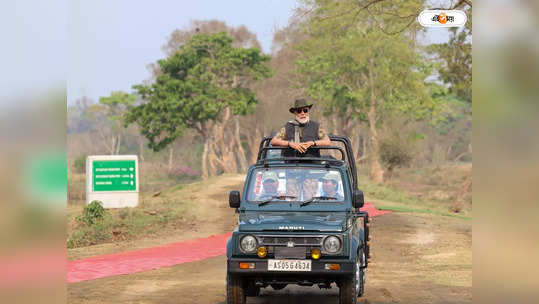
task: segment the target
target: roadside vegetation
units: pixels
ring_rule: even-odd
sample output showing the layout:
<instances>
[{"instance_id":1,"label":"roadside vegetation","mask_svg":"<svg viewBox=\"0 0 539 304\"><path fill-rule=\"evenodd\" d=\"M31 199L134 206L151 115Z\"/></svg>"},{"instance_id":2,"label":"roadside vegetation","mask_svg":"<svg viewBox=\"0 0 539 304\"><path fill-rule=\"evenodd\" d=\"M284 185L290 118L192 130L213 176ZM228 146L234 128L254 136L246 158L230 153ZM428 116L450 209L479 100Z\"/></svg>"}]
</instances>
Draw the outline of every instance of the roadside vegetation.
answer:
<instances>
[{"instance_id":1,"label":"roadside vegetation","mask_svg":"<svg viewBox=\"0 0 539 304\"><path fill-rule=\"evenodd\" d=\"M396 170L391 180L384 184L378 184L371 181L368 176L359 172L359 186L364 192L367 201L373 202L377 208L399 212L426 213L468 219L472 218L472 200L471 189L467 189L467 181L472 170L471 163L448 164L423 168L403 168Z\"/></svg>"},{"instance_id":2,"label":"roadside vegetation","mask_svg":"<svg viewBox=\"0 0 539 304\"><path fill-rule=\"evenodd\" d=\"M154 197L150 195L142 195L138 206L134 208L110 209L103 209L97 200L84 207L84 201L73 202L68 205L68 225L67 248L81 247L105 243L137 239L147 236L178 230L185 225L193 222L196 218L196 210L193 204L187 199L181 200L182 194L175 193L171 196L166 195Z\"/></svg>"}]
</instances>

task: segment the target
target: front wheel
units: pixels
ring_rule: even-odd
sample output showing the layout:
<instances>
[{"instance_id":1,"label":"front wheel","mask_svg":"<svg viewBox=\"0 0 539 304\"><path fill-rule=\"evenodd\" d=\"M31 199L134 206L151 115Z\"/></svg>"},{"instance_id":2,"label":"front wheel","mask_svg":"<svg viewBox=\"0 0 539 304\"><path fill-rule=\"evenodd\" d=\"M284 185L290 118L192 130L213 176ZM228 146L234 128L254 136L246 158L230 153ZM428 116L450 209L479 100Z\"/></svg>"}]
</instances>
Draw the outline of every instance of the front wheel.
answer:
<instances>
[{"instance_id":1,"label":"front wheel","mask_svg":"<svg viewBox=\"0 0 539 304\"><path fill-rule=\"evenodd\" d=\"M361 250L356 258L356 262L354 265L354 273L353 275L342 280L340 286L339 290L339 294L340 304L357 304L357 298L363 295L364 291L365 275L365 269L362 267L365 260L365 254Z\"/></svg>"},{"instance_id":2,"label":"front wheel","mask_svg":"<svg viewBox=\"0 0 539 304\"><path fill-rule=\"evenodd\" d=\"M361 250L357 256L362 258L356 260L355 275L357 281L356 284L357 296L359 297L363 296L364 292L364 288L366 277L366 269L361 266L365 266L366 258L363 250Z\"/></svg>"},{"instance_id":3,"label":"front wheel","mask_svg":"<svg viewBox=\"0 0 539 304\"><path fill-rule=\"evenodd\" d=\"M246 304L246 294L244 289L242 280L240 277L229 274L227 274L227 304Z\"/></svg>"}]
</instances>

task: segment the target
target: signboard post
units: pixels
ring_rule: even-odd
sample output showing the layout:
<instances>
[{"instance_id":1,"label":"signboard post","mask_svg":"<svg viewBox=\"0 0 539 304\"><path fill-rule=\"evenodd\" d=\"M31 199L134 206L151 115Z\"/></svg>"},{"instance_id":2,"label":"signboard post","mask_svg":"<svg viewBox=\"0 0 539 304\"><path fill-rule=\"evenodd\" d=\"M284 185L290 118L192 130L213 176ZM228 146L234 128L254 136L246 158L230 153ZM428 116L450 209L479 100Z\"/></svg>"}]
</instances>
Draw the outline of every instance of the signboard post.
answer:
<instances>
[{"instance_id":1,"label":"signboard post","mask_svg":"<svg viewBox=\"0 0 539 304\"><path fill-rule=\"evenodd\" d=\"M113 208L134 207L138 205L139 184L138 165L138 159L136 155L107 155L103 156L88 156L86 162L86 205L95 200L101 201L104 208Z\"/></svg>"}]
</instances>

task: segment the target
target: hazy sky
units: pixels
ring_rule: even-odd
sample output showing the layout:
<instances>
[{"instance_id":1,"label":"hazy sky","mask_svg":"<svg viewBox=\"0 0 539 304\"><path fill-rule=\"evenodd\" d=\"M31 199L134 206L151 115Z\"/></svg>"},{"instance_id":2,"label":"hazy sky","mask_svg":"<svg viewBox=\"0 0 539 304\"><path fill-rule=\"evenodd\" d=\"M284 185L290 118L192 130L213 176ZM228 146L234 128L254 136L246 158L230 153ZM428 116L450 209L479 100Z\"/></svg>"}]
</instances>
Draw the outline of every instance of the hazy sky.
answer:
<instances>
[{"instance_id":1,"label":"hazy sky","mask_svg":"<svg viewBox=\"0 0 539 304\"><path fill-rule=\"evenodd\" d=\"M0 35L1 39L0 58L0 106L12 106L24 100L41 97L43 91L57 90L61 91L65 90L65 85L67 65L67 1L36 1L18 0L16 1L1 1L0 10Z\"/></svg>"},{"instance_id":2,"label":"hazy sky","mask_svg":"<svg viewBox=\"0 0 539 304\"><path fill-rule=\"evenodd\" d=\"M272 39L275 29L285 27L297 3L292 0L239 0L217 1L213 0L183 1L96 0L88 1L70 1L68 22L69 35L68 103L84 95L96 100L101 96L107 96L113 90L123 90L131 93L131 85L141 82L150 75L145 66L165 56L160 47L165 43L172 30L186 28L191 20L207 20L216 19L224 21L230 26L244 25L256 34L265 52L269 52Z\"/></svg>"},{"instance_id":3,"label":"hazy sky","mask_svg":"<svg viewBox=\"0 0 539 304\"><path fill-rule=\"evenodd\" d=\"M96 101L101 96L107 96L114 90L132 91L131 86L141 82L150 76L146 66L165 56L160 47L167 42L167 38L174 29L182 29L189 25L191 20L207 20L216 19L224 21L230 26L246 25L248 29L256 34L265 52L269 52L275 29L285 27L297 4L295 0L235 0L219 1L215 0L181 1L159 0L155 1L131 0L71 0L68 7L68 41L69 51L67 92L68 104L83 96L87 96ZM448 31L438 29L429 35L429 39L436 41L444 40Z\"/></svg>"}]
</instances>

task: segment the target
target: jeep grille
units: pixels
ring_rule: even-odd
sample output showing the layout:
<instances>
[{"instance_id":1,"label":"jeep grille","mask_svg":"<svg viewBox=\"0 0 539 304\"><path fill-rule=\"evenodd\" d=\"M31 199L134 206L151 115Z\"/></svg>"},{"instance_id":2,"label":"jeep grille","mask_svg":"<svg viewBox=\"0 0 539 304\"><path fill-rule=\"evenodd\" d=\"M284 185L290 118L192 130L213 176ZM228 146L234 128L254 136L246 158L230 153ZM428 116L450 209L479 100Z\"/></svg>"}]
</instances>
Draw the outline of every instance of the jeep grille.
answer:
<instances>
[{"instance_id":1,"label":"jeep grille","mask_svg":"<svg viewBox=\"0 0 539 304\"><path fill-rule=\"evenodd\" d=\"M322 244L323 237L319 236L298 237L276 236L259 236L259 242L261 245L280 246L287 246L288 242L293 242L294 246L321 246Z\"/></svg>"}]
</instances>

